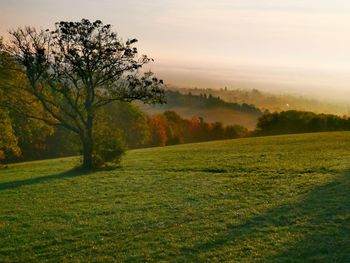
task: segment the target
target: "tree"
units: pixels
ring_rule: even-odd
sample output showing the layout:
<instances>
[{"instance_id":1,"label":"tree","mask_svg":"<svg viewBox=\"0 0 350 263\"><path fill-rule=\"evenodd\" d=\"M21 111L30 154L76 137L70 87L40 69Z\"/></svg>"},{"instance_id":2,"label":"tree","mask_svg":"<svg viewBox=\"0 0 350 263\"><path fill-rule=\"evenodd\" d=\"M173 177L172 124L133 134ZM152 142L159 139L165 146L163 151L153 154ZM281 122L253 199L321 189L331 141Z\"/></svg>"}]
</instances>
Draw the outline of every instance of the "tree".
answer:
<instances>
[{"instance_id":1,"label":"tree","mask_svg":"<svg viewBox=\"0 0 350 263\"><path fill-rule=\"evenodd\" d=\"M110 24L105 25L100 21L91 22L85 18L78 22L67 22L63 21L56 24L55 30L38 31L34 28L28 27L10 31L11 40L1 47L2 51L16 60L28 80L28 85L12 87L15 89L20 89L36 99L41 107L33 111L27 101L17 105L17 110L28 117L40 120L52 126L62 126L79 135L83 150L83 168L88 169L93 169L93 151L94 147L93 134L95 116L101 108L114 101L123 101L130 102L134 100L140 100L145 103L164 103L165 99L162 80L157 79L150 71L141 75L140 68L152 60L145 55L138 57L138 50L134 45L138 40L132 39L123 42L111 28Z\"/></svg>"},{"instance_id":2,"label":"tree","mask_svg":"<svg viewBox=\"0 0 350 263\"><path fill-rule=\"evenodd\" d=\"M167 125L168 123L167 136L167 145L172 145L177 144L184 143L184 133L186 121L181 118L176 112L172 111L165 111L163 114L166 119Z\"/></svg>"},{"instance_id":3,"label":"tree","mask_svg":"<svg viewBox=\"0 0 350 263\"><path fill-rule=\"evenodd\" d=\"M165 146L168 139L167 136L167 129L168 127L166 119L163 114L156 114L151 117L149 121L150 133L150 146Z\"/></svg>"},{"instance_id":4,"label":"tree","mask_svg":"<svg viewBox=\"0 0 350 263\"><path fill-rule=\"evenodd\" d=\"M19 156L21 152L18 146L17 138L15 134L12 126L11 121L6 112L0 109L0 161L4 159L8 155Z\"/></svg>"},{"instance_id":5,"label":"tree","mask_svg":"<svg viewBox=\"0 0 350 263\"><path fill-rule=\"evenodd\" d=\"M14 132L13 126L7 109L3 106L4 100L4 92L1 88L6 82L8 80L8 76L7 72L0 67L0 161L4 159L8 154L12 154L16 156L20 155L20 150L18 146L18 140ZM1 38L0 40L0 47L1 45Z\"/></svg>"},{"instance_id":6,"label":"tree","mask_svg":"<svg viewBox=\"0 0 350 263\"><path fill-rule=\"evenodd\" d=\"M17 145L20 149L21 154L6 154L6 162L43 158L42 154L44 149L47 148L46 141L54 132L53 128L38 120L26 118L26 116L15 110L22 101L27 101L27 105L30 105L30 110L34 112L40 105L34 101L32 96L23 90L14 88L15 87L24 86L28 83L20 69L13 59L0 52L0 62L5 63L0 66L0 116L4 122L11 124L12 135L16 137ZM6 121L3 119L5 118L9 119ZM25 110L24 106L21 110Z\"/></svg>"}]
</instances>

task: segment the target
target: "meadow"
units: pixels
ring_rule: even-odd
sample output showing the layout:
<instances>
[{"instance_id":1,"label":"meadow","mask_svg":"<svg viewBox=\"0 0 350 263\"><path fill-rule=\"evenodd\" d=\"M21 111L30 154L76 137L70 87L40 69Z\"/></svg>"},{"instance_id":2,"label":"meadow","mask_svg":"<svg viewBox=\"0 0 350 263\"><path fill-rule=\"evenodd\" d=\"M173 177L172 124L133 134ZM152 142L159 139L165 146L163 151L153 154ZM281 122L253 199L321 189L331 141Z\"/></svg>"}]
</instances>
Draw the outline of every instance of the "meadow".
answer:
<instances>
[{"instance_id":1,"label":"meadow","mask_svg":"<svg viewBox=\"0 0 350 263\"><path fill-rule=\"evenodd\" d=\"M350 132L334 132L250 138L134 150L128 151L119 169L85 174L76 169L79 157L29 162L9 165L0 170L0 262L84 262L89 261L112 262L299 262L350 262Z\"/></svg>"}]
</instances>

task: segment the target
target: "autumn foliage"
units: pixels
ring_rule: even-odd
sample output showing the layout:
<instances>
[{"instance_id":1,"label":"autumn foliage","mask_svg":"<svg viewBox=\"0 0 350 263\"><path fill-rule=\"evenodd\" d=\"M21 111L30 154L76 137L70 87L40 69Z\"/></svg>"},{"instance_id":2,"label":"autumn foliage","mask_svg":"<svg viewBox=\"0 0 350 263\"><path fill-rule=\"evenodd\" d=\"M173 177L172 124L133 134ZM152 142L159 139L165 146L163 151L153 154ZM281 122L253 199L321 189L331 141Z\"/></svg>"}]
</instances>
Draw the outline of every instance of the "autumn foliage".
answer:
<instances>
[{"instance_id":1,"label":"autumn foliage","mask_svg":"<svg viewBox=\"0 0 350 263\"><path fill-rule=\"evenodd\" d=\"M203 118L199 117L194 117L190 120L181 118L176 112L171 111L167 111L162 114L156 114L149 118L149 124L150 134L149 146L160 146L178 144L183 143L200 142L214 140L230 139L248 136L248 130L241 126L237 125L223 126L223 124L219 122L211 123L205 122Z\"/></svg>"}]
</instances>

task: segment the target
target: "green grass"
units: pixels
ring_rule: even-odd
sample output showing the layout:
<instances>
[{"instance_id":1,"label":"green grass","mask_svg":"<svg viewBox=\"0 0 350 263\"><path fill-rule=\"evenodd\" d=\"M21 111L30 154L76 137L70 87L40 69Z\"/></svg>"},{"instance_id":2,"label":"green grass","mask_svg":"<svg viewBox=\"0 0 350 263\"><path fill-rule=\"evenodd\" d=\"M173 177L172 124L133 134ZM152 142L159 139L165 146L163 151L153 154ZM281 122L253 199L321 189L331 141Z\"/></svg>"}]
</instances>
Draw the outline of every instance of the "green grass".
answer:
<instances>
[{"instance_id":1,"label":"green grass","mask_svg":"<svg viewBox=\"0 0 350 263\"><path fill-rule=\"evenodd\" d=\"M77 261L158 262L201 262L205 261L218 262L350 262L350 155L350 132L252 138L129 151L120 170L84 174L71 170L77 163L76 157L16 164L0 171L0 261L47 262Z\"/></svg>"}]
</instances>

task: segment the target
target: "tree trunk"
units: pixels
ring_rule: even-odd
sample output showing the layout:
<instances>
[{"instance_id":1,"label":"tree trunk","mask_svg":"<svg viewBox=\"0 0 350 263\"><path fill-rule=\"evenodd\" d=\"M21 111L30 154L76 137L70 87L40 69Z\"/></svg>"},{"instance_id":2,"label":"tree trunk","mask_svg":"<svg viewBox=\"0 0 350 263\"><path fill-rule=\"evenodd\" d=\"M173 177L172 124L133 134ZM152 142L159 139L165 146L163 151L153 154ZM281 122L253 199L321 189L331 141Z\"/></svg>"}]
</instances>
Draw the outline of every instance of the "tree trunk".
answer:
<instances>
[{"instance_id":1,"label":"tree trunk","mask_svg":"<svg viewBox=\"0 0 350 263\"><path fill-rule=\"evenodd\" d=\"M88 94L88 99L85 104L85 107L87 111L87 119L83 135L83 169L87 170L91 170L94 168L93 161L93 135L92 137L93 123L94 115L92 109L92 96L91 91L94 89L90 88Z\"/></svg>"},{"instance_id":2,"label":"tree trunk","mask_svg":"<svg viewBox=\"0 0 350 263\"><path fill-rule=\"evenodd\" d=\"M83 140L83 163L82 168L85 170L92 170L93 168L93 160L92 156L93 152L93 148L92 139L90 138L84 137Z\"/></svg>"},{"instance_id":3,"label":"tree trunk","mask_svg":"<svg viewBox=\"0 0 350 263\"><path fill-rule=\"evenodd\" d=\"M93 147L92 128L92 121L88 121L88 124L84 133L81 138L83 146L83 169L86 170L91 170L94 168L93 161Z\"/></svg>"}]
</instances>

